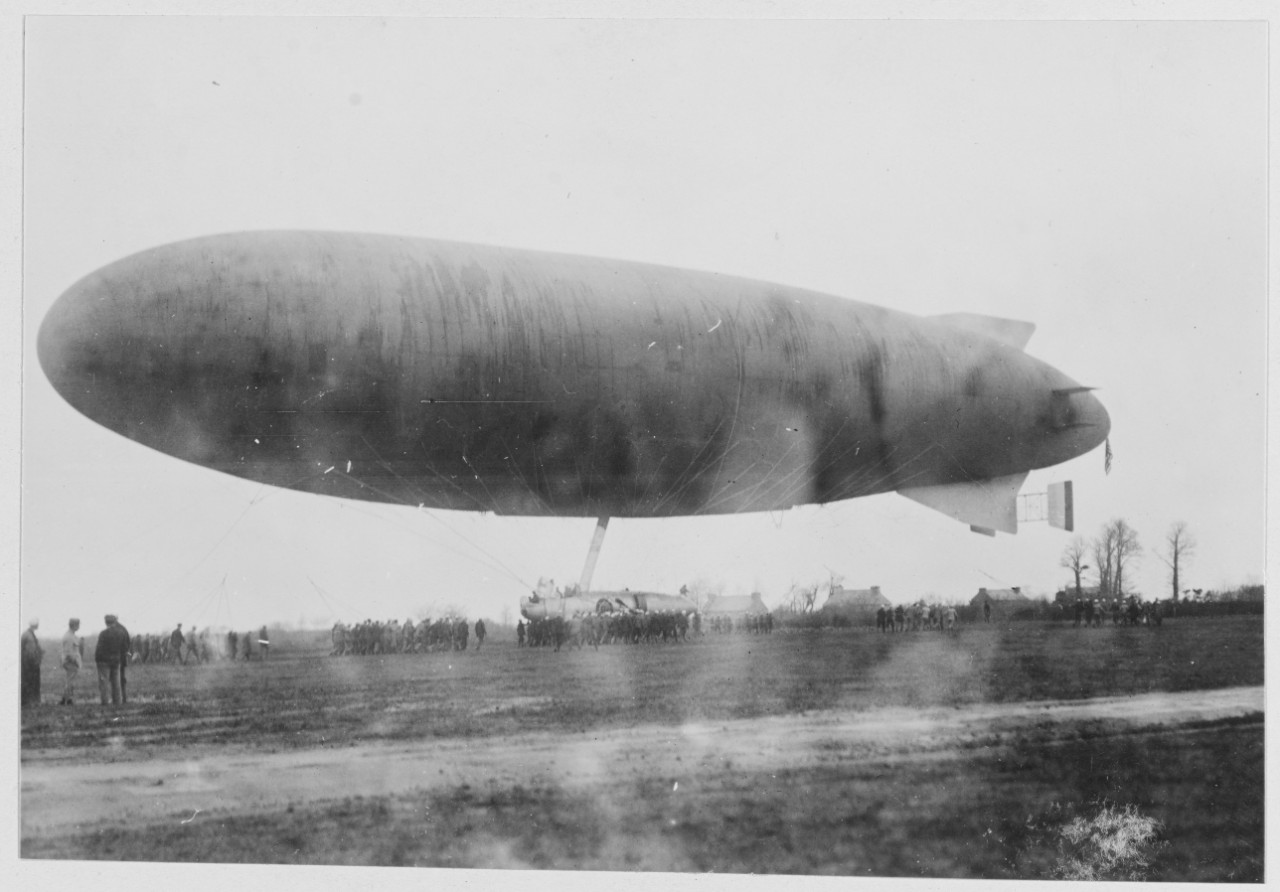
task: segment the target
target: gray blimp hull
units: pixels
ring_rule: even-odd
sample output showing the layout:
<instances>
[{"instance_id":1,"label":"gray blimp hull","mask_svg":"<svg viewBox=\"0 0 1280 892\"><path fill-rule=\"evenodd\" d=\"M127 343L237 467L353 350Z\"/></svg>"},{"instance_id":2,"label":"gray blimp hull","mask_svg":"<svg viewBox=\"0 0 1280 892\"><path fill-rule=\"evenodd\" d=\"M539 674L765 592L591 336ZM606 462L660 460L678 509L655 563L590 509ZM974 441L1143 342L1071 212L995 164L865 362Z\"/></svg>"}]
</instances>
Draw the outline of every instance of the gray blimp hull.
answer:
<instances>
[{"instance_id":1,"label":"gray blimp hull","mask_svg":"<svg viewBox=\"0 0 1280 892\"><path fill-rule=\"evenodd\" d=\"M520 515L655 517L771 510L893 491L944 494L988 481L1017 480L1029 470L1063 462L1102 443L1110 426L1104 409L1083 387L1022 351L1030 326L970 316L925 318L798 288L645 264L399 237L315 232L266 232L213 236L164 246L123 259L80 280L55 303L38 333L39 360L53 386L81 413L128 438L175 457L262 483L350 498Z\"/></svg>"}]
</instances>

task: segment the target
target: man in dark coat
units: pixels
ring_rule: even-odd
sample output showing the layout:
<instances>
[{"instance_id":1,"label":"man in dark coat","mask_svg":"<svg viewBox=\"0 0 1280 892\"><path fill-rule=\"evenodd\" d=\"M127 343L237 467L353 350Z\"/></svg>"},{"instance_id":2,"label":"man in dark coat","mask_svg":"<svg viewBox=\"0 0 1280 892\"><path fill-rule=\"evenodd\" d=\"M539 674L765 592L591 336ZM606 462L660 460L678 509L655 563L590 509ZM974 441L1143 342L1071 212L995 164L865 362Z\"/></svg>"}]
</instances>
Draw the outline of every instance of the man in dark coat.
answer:
<instances>
[{"instance_id":1,"label":"man in dark coat","mask_svg":"<svg viewBox=\"0 0 1280 892\"><path fill-rule=\"evenodd\" d=\"M125 670L130 650L130 636L126 629L112 613L105 616L106 628L99 634L95 652L95 662L97 666L101 705L127 703L127 695Z\"/></svg>"},{"instance_id":2,"label":"man in dark coat","mask_svg":"<svg viewBox=\"0 0 1280 892\"><path fill-rule=\"evenodd\" d=\"M21 637L21 707L38 705L40 701L40 675L43 651L36 634L39 624L38 620L33 619Z\"/></svg>"},{"instance_id":3,"label":"man in dark coat","mask_svg":"<svg viewBox=\"0 0 1280 892\"><path fill-rule=\"evenodd\" d=\"M477 650L480 649L484 641L486 634L486 627L482 619L477 619L475 626L475 632L477 640Z\"/></svg>"}]
</instances>

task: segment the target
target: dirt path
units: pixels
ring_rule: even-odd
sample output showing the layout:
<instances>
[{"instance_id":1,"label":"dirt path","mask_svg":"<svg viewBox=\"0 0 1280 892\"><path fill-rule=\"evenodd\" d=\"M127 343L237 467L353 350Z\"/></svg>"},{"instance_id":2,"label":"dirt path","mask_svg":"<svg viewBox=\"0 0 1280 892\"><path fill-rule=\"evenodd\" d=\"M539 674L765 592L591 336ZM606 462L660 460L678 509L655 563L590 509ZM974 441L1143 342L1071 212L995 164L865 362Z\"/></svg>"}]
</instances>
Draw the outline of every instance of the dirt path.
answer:
<instances>
[{"instance_id":1,"label":"dirt path","mask_svg":"<svg viewBox=\"0 0 1280 892\"><path fill-rule=\"evenodd\" d=\"M191 821L198 815L281 810L294 803L351 796L379 796L423 788L550 783L567 787L590 786L608 777L670 778L673 784L706 768L756 771L837 763L844 760L927 758L979 743L1000 743L1009 735L1061 736L1079 722L1092 722L1116 733L1148 726L1181 726L1264 712L1266 698L1261 687L1065 701L993 704L950 709L831 712L675 726L652 726L575 734L531 734L517 739L435 740L270 753L214 747L170 748L147 760L70 762L24 751L22 755L22 836L57 834L111 820L134 822Z\"/></svg>"}]
</instances>

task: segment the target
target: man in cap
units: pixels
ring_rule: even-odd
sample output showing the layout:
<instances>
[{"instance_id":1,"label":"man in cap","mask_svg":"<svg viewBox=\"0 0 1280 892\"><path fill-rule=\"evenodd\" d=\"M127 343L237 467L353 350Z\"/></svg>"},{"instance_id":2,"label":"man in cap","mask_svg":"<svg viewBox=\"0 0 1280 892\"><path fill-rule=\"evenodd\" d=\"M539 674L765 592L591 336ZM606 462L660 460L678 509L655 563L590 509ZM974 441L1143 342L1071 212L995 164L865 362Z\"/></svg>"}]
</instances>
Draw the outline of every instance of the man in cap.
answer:
<instances>
[{"instance_id":1,"label":"man in cap","mask_svg":"<svg viewBox=\"0 0 1280 892\"><path fill-rule=\"evenodd\" d=\"M170 641L169 648L171 657L174 661L178 661L185 665L186 661L183 652L183 646L185 642L185 637L182 631L182 625L180 622L170 635Z\"/></svg>"},{"instance_id":2,"label":"man in cap","mask_svg":"<svg viewBox=\"0 0 1280 892\"><path fill-rule=\"evenodd\" d=\"M200 645L199 636L197 632L197 627L193 625L189 633L186 637L186 656L193 657L198 665L202 660L200 649Z\"/></svg>"},{"instance_id":3,"label":"man in cap","mask_svg":"<svg viewBox=\"0 0 1280 892\"><path fill-rule=\"evenodd\" d=\"M83 638L77 634L81 623L78 618L70 618L68 630L64 634L61 643L62 667L65 673L65 681L64 692L59 705L72 705L74 701L74 682L82 665L84 644Z\"/></svg>"},{"instance_id":4,"label":"man in cap","mask_svg":"<svg viewBox=\"0 0 1280 892\"><path fill-rule=\"evenodd\" d=\"M114 614L105 615L106 628L99 635L95 651L95 662L97 666L101 705L127 703L127 696L125 672L130 646L130 638L126 628L120 623Z\"/></svg>"},{"instance_id":5,"label":"man in cap","mask_svg":"<svg viewBox=\"0 0 1280 892\"><path fill-rule=\"evenodd\" d=\"M36 634L39 624L38 619L31 619L28 628L21 636L21 707L38 705L40 701L40 674L43 651Z\"/></svg>"}]
</instances>

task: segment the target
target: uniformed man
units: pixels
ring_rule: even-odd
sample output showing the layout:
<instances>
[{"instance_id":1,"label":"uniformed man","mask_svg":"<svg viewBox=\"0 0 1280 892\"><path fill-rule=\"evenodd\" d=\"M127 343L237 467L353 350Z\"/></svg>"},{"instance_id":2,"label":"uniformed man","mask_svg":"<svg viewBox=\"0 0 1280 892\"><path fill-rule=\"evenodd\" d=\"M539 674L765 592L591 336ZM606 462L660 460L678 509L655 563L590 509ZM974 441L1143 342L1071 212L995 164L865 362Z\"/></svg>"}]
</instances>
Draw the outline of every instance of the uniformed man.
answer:
<instances>
[{"instance_id":1,"label":"uniformed man","mask_svg":"<svg viewBox=\"0 0 1280 892\"><path fill-rule=\"evenodd\" d=\"M190 633L186 638L186 656L194 656L197 664L201 662L201 656L199 648L200 643L197 631L197 627L193 626L190 631Z\"/></svg>"},{"instance_id":2,"label":"uniformed man","mask_svg":"<svg viewBox=\"0 0 1280 892\"><path fill-rule=\"evenodd\" d=\"M523 620L519 620L516 628L517 638L517 643L518 647L524 647L526 638L526 628Z\"/></svg>"},{"instance_id":3,"label":"uniformed man","mask_svg":"<svg viewBox=\"0 0 1280 892\"><path fill-rule=\"evenodd\" d=\"M68 631L63 636L61 645L62 664L65 674L65 683L63 695L60 701L60 705L72 705L74 701L74 682L82 665L84 644L83 638L77 634L81 623L78 618L70 618Z\"/></svg>"},{"instance_id":4,"label":"uniformed man","mask_svg":"<svg viewBox=\"0 0 1280 892\"><path fill-rule=\"evenodd\" d=\"M95 662L97 666L100 698L102 705L127 703L127 696L125 670L130 648L130 638L126 628L118 622L118 618L113 614L107 614L105 618L106 628L99 634L95 652Z\"/></svg>"},{"instance_id":5,"label":"uniformed man","mask_svg":"<svg viewBox=\"0 0 1280 892\"><path fill-rule=\"evenodd\" d=\"M486 628L483 619L478 619L475 625L475 632L477 640L477 650L480 650L486 635Z\"/></svg>"},{"instance_id":6,"label":"uniformed man","mask_svg":"<svg viewBox=\"0 0 1280 892\"><path fill-rule=\"evenodd\" d=\"M169 642L169 651L171 658L185 665L185 657L183 654L183 646L185 641L185 637L182 632L182 626L180 622L171 634Z\"/></svg>"},{"instance_id":7,"label":"uniformed man","mask_svg":"<svg viewBox=\"0 0 1280 892\"><path fill-rule=\"evenodd\" d=\"M40 701L40 675L43 651L36 634L39 624L38 619L32 619L29 623L28 629L21 635L21 707L38 705Z\"/></svg>"}]
</instances>

